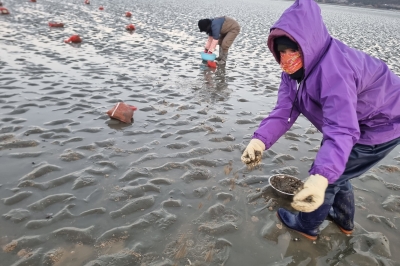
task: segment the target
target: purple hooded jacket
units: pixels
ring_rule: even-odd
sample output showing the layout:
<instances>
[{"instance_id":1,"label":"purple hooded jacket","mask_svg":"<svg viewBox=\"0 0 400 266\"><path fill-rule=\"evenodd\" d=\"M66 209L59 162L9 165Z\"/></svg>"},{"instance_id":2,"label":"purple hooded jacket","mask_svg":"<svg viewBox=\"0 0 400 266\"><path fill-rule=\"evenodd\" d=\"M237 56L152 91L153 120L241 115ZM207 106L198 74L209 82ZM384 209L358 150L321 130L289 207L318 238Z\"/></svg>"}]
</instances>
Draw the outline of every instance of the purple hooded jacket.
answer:
<instances>
[{"instance_id":1,"label":"purple hooded jacket","mask_svg":"<svg viewBox=\"0 0 400 266\"><path fill-rule=\"evenodd\" d=\"M274 38L285 35L298 43L302 54L305 76L300 84L290 78L288 74L282 73L276 106L267 118L263 120L253 137L263 141L267 150L290 128L301 112L323 135L323 144L317 154L309 174L319 174L327 178L330 184L335 182L343 172L352 148L356 144L373 145L380 144L394 139L400 136L400 78L393 73L384 62L370 56L363 52L349 47L330 36L322 19L319 5L312 0L296 0L282 15L272 28L268 40L268 45L275 58L279 63L279 55L275 54L273 43ZM293 110L289 123L288 119L293 106ZM299 92L295 102L297 88Z\"/></svg>"}]
</instances>

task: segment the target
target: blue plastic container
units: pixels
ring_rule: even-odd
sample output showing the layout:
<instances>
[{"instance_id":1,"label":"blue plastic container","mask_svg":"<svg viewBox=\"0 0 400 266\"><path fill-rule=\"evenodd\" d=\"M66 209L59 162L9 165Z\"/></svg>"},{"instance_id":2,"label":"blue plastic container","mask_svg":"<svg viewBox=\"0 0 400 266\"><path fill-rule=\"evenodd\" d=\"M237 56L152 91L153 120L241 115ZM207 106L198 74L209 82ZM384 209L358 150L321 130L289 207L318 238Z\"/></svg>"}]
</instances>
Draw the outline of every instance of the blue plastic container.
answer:
<instances>
[{"instance_id":1,"label":"blue plastic container","mask_svg":"<svg viewBox=\"0 0 400 266\"><path fill-rule=\"evenodd\" d=\"M209 54L207 53L201 52L201 56L202 60L209 61L214 61L216 59L216 55L212 53L213 54Z\"/></svg>"}]
</instances>

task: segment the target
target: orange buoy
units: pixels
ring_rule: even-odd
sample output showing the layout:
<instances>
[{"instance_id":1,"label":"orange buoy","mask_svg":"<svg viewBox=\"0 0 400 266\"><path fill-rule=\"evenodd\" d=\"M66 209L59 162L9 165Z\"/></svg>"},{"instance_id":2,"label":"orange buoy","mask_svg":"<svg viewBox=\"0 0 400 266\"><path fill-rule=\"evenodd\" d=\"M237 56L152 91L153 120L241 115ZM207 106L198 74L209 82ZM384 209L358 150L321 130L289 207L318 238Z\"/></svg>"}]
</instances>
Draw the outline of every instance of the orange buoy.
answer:
<instances>
[{"instance_id":1,"label":"orange buoy","mask_svg":"<svg viewBox=\"0 0 400 266\"><path fill-rule=\"evenodd\" d=\"M7 14L10 14L7 8L3 7L0 6L0 14L5 14L3 15Z\"/></svg>"},{"instance_id":2,"label":"orange buoy","mask_svg":"<svg viewBox=\"0 0 400 266\"><path fill-rule=\"evenodd\" d=\"M86 4L90 4L90 0L85 0L84 3Z\"/></svg>"},{"instance_id":3,"label":"orange buoy","mask_svg":"<svg viewBox=\"0 0 400 266\"><path fill-rule=\"evenodd\" d=\"M81 43L82 41L79 35L73 35L68 39L63 41L66 43L71 43L69 42L76 43Z\"/></svg>"},{"instance_id":4,"label":"orange buoy","mask_svg":"<svg viewBox=\"0 0 400 266\"><path fill-rule=\"evenodd\" d=\"M104 8L105 7L101 6L100 5L99 10L104 10Z\"/></svg>"},{"instance_id":5,"label":"orange buoy","mask_svg":"<svg viewBox=\"0 0 400 266\"><path fill-rule=\"evenodd\" d=\"M217 66L216 62L208 60L207 63L208 67L215 68L217 68Z\"/></svg>"},{"instance_id":6,"label":"orange buoy","mask_svg":"<svg viewBox=\"0 0 400 266\"><path fill-rule=\"evenodd\" d=\"M126 30L133 31L136 29L134 25L132 24L130 24L126 26Z\"/></svg>"},{"instance_id":7,"label":"orange buoy","mask_svg":"<svg viewBox=\"0 0 400 266\"><path fill-rule=\"evenodd\" d=\"M61 28L59 27L64 27L64 24L62 23L54 22L50 22L48 23L49 27L56 27Z\"/></svg>"},{"instance_id":8,"label":"orange buoy","mask_svg":"<svg viewBox=\"0 0 400 266\"><path fill-rule=\"evenodd\" d=\"M125 13L126 18L127 17L131 17L132 15L132 13L128 11Z\"/></svg>"}]
</instances>

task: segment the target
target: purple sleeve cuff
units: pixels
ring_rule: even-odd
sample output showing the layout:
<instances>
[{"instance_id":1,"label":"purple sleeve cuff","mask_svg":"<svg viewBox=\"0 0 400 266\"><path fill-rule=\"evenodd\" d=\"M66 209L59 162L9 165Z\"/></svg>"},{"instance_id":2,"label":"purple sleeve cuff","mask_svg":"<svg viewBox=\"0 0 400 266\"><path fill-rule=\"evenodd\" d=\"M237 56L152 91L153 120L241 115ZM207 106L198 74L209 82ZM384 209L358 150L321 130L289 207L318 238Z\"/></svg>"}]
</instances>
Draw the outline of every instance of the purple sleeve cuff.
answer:
<instances>
[{"instance_id":1,"label":"purple sleeve cuff","mask_svg":"<svg viewBox=\"0 0 400 266\"><path fill-rule=\"evenodd\" d=\"M263 142L265 146L265 150L269 149L272 145L270 145L270 144L267 139L266 139L261 135L255 132L253 135L252 139L257 139Z\"/></svg>"},{"instance_id":2,"label":"purple sleeve cuff","mask_svg":"<svg viewBox=\"0 0 400 266\"><path fill-rule=\"evenodd\" d=\"M333 184L338 178L339 180L340 175L328 169L321 166L314 166L309 170L309 174L312 175L318 174L328 179L328 184Z\"/></svg>"}]
</instances>

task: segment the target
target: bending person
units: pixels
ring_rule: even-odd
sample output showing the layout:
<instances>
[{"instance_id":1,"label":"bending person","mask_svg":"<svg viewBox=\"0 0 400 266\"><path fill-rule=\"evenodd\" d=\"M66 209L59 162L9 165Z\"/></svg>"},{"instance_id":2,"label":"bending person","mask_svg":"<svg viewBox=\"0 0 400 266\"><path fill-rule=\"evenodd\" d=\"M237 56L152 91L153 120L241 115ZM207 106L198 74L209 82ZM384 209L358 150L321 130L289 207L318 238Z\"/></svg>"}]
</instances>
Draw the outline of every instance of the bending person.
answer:
<instances>
[{"instance_id":1,"label":"bending person","mask_svg":"<svg viewBox=\"0 0 400 266\"><path fill-rule=\"evenodd\" d=\"M293 124L301 113L323 134L322 143L303 187L294 196L292 206L299 213L293 213L280 207L277 214L283 224L313 240L317 238L319 226L329 214L344 233L351 234L354 227L355 202L352 186L349 180L360 176L381 160L400 143L400 78L393 73L384 62L358 50L349 47L340 41L330 36L321 16L320 7L312 0L296 0L281 16L271 29L268 39L268 47L283 70L278 95L277 104L268 117L263 120L241 157L244 163L251 163L255 158L255 153L269 149Z\"/></svg>"},{"instance_id":2,"label":"bending person","mask_svg":"<svg viewBox=\"0 0 400 266\"><path fill-rule=\"evenodd\" d=\"M219 46L219 55L216 60L218 64L226 64L229 49L240 31L240 26L237 21L232 18L225 16L212 19L202 19L198 21L198 25L200 32L206 32L209 36L205 46L205 53L213 53L218 43Z\"/></svg>"}]
</instances>

